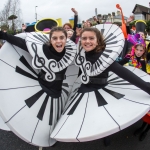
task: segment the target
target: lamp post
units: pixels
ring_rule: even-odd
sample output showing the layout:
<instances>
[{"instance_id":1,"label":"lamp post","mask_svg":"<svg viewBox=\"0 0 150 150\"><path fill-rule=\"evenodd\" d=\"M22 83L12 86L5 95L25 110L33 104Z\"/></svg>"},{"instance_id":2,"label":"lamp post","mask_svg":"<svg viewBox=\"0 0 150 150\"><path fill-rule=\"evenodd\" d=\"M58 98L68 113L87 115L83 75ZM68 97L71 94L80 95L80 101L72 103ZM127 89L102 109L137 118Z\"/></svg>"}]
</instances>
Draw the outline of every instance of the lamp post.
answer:
<instances>
[{"instance_id":1,"label":"lamp post","mask_svg":"<svg viewBox=\"0 0 150 150\"><path fill-rule=\"evenodd\" d=\"M35 19L37 23L37 16L36 7L37 7L39 6L35 6Z\"/></svg>"}]
</instances>

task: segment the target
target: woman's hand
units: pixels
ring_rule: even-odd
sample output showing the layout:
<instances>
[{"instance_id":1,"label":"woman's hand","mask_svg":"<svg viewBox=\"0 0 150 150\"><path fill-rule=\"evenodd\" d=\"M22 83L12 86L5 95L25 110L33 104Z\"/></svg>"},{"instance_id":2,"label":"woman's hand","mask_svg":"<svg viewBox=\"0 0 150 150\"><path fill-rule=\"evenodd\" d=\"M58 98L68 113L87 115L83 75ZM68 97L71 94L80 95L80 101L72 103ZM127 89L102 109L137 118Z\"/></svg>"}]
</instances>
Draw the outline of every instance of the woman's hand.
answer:
<instances>
[{"instance_id":1,"label":"woman's hand","mask_svg":"<svg viewBox=\"0 0 150 150\"><path fill-rule=\"evenodd\" d=\"M78 12L74 9L76 8L71 8L72 12L74 12L75 15L78 15Z\"/></svg>"},{"instance_id":2,"label":"woman's hand","mask_svg":"<svg viewBox=\"0 0 150 150\"><path fill-rule=\"evenodd\" d=\"M82 28L76 28L76 36L80 36L80 34L82 30Z\"/></svg>"}]
</instances>

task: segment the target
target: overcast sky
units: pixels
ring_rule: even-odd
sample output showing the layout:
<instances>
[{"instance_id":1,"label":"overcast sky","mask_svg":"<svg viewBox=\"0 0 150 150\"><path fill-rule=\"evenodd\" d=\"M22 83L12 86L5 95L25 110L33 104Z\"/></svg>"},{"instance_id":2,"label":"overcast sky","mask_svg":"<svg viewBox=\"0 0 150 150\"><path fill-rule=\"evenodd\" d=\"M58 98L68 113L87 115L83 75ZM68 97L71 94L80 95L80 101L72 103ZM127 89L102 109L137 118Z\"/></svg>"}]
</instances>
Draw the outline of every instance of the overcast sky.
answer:
<instances>
[{"instance_id":1,"label":"overcast sky","mask_svg":"<svg viewBox=\"0 0 150 150\"><path fill-rule=\"evenodd\" d=\"M43 18L52 18L56 19L58 18L62 18L64 24L65 23L69 21L67 20L73 16L73 12L71 12L71 7L76 8L76 9L78 12L80 20L85 20L93 16L95 16L95 8L97 8L98 12L98 14L106 14L114 12L117 12L116 4L120 4L120 5L122 8L124 15L124 16L128 17L131 15L134 8L135 4L138 4L149 7L149 4L150 0L20 0L21 4L20 7L22 11L22 18L24 23L30 23L35 22L35 6L39 6L36 8L37 14L37 19L40 20ZM7 1L8 0L1 0L0 5L0 10L2 10Z\"/></svg>"}]
</instances>

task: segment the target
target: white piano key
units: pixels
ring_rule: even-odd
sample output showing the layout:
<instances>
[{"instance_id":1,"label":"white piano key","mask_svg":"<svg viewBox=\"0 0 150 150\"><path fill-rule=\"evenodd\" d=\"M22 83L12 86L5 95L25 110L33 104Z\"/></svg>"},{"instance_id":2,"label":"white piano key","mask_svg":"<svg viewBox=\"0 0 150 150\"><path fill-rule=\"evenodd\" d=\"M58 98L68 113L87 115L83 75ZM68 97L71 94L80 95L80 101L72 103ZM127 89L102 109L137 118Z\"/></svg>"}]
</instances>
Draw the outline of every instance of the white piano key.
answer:
<instances>
[{"instance_id":1,"label":"white piano key","mask_svg":"<svg viewBox=\"0 0 150 150\"><path fill-rule=\"evenodd\" d=\"M98 106L96 98L94 92L90 92L85 116L83 124L79 134L77 137L77 139L81 142L93 140L101 138L107 136L116 132L119 131L119 127L116 123L107 112L104 108L103 106L99 107Z\"/></svg>"},{"instance_id":2,"label":"white piano key","mask_svg":"<svg viewBox=\"0 0 150 150\"><path fill-rule=\"evenodd\" d=\"M124 98L118 99L117 99L102 89L98 91L102 94L103 97L107 102L109 104L105 105L105 107L107 110L116 121L119 125L121 130L131 125L136 122L140 119L147 113L150 108L150 106L148 105L146 105L125 100Z\"/></svg>"},{"instance_id":3,"label":"white piano key","mask_svg":"<svg viewBox=\"0 0 150 150\"><path fill-rule=\"evenodd\" d=\"M58 139L56 140L61 141L64 140L62 141L74 142L78 142L78 140L76 138L79 132L82 125L82 122L83 120L86 107L86 104L88 100L88 95L84 95L78 106L75 110L73 114L73 115L68 116L67 114L69 110L63 115L62 115L55 128L52 134L51 133L51 138ZM75 124L72 126L72 124L70 127L70 123L73 124L71 123ZM74 130L73 128L72 130L73 126L75 127ZM71 110L71 107L70 108ZM77 118L79 119L76 119Z\"/></svg>"}]
</instances>

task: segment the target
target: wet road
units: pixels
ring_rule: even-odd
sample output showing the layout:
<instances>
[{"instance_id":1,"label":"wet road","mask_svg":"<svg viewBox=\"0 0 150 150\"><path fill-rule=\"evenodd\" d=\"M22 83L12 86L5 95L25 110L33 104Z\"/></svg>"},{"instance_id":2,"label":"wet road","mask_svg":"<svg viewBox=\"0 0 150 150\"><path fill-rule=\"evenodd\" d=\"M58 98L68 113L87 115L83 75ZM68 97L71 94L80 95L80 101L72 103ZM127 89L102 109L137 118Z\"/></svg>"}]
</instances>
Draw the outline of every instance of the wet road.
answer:
<instances>
[{"instance_id":1,"label":"wet road","mask_svg":"<svg viewBox=\"0 0 150 150\"><path fill-rule=\"evenodd\" d=\"M117 133L110 136L111 142L110 146L105 147L103 141L103 139L101 139L89 142L81 143L69 143L57 142L55 146L46 148L43 148L43 150L85 150L150 150L150 130L144 141L142 141L142 142L138 140L138 137L133 136L133 134L134 130L138 128L142 123L142 121L138 121L138 122L127 128ZM28 144L20 139L15 135L11 132L3 131L1 129L0 134L0 150L39 150L39 148Z\"/></svg>"}]
</instances>

